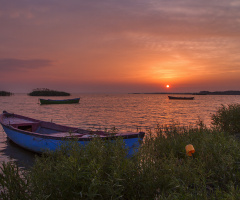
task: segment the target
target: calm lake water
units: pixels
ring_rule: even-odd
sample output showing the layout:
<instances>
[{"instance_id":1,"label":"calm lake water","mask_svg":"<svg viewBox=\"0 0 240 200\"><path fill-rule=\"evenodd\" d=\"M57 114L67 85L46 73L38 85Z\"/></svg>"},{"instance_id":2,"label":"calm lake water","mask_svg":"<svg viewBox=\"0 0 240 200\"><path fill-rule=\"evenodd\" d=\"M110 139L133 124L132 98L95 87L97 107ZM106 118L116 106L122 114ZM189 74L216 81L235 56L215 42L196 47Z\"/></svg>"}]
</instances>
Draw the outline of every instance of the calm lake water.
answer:
<instances>
[{"instance_id":1,"label":"calm lake water","mask_svg":"<svg viewBox=\"0 0 240 200\"><path fill-rule=\"evenodd\" d=\"M195 125L200 118L206 125L210 125L211 121L211 115L217 111L221 104L225 105L237 103L240 103L240 96L228 96L222 95L218 96L212 95L195 96L195 100L169 100L166 94L157 94L75 94L68 98L80 97L80 104L56 105L39 105L39 97L31 97L25 94L15 94L14 96L6 97L0 97L0 113L4 110L14 113L46 121L51 121L62 124L87 129L110 129L115 127L121 131L135 131L140 129L145 132L147 129L156 127L157 124L163 125L178 122L183 125ZM4 161L16 161L18 165L24 167L31 166L34 160L34 154L23 149L15 145L7 139L6 134L0 126L0 163ZM63 99L66 97L51 97L51 99Z\"/></svg>"}]
</instances>

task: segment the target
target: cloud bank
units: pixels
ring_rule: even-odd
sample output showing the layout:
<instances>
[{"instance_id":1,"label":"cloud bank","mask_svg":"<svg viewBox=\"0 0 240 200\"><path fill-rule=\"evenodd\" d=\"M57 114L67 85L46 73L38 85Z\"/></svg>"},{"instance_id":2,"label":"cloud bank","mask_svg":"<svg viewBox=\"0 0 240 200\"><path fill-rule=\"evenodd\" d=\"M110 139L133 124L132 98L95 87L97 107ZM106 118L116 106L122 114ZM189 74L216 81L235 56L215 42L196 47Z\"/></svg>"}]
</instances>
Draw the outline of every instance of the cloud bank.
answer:
<instances>
[{"instance_id":1,"label":"cloud bank","mask_svg":"<svg viewBox=\"0 0 240 200\"><path fill-rule=\"evenodd\" d=\"M240 81L235 77L240 77L239 65L240 61L240 5L239 0L203 0L199 1L193 0L123 0L119 1L113 0L91 0L87 1L71 0L40 0L14 0L0 2L0 22L1 26L0 43L0 71L14 74L15 71L37 72L30 75L35 78L40 74L45 77L45 83L72 85L76 88L87 87L87 83L99 85L103 82L112 86L116 83L125 87L126 82L143 89L142 84L151 85L157 84L196 85L200 88L203 83L208 87L201 90L210 90L219 87L229 87L229 89L236 85L240 85ZM30 81L27 77L23 77L21 82ZM58 62L53 64L53 60Z\"/></svg>"},{"instance_id":2,"label":"cloud bank","mask_svg":"<svg viewBox=\"0 0 240 200\"><path fill-rule=\"evenodd\" d=\"M6 71L25 71L37 69L48 67L52 65L52 61L48 60L40 59L27 60L17 59L10 58L6 59L0 59L0 68L1 72Z\"/></svg>"}]
</instances>

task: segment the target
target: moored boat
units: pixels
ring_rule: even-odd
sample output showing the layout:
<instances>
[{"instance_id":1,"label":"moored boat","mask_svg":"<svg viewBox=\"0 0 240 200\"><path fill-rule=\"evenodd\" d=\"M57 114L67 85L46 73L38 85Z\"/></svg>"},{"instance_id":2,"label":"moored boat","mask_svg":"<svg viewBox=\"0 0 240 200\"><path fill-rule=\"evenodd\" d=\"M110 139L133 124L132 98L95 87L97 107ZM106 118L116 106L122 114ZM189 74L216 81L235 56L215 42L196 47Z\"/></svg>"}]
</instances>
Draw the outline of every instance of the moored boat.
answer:
<instances>
[{"instance_id":1,"label":"moored boat","mask_svg":"<svg viewBox=\"0 0 240 200\"><path fill-rule=\"evenodd\" d=\"M192 100L195 98L193 97L178 97L172 96L168 96L169 99L178 100Z\"/></svg>"},{"instance_id":2,"label":"moored boat","mask_svg":"<svg viewBox=\"0 0 240 200\"><path fill-rule=\"evenodd\" d=\"M4 110L0 117L0 122L3 128L9 139L21 147L36 153L42 153L47 150L53 151L63 144L67 142L72 140L77 141L80 145L84 145L91 141L94 137L98 137L102 139L115 140L118 138L122 138L124 140L125 144L128 149L128 155L132 155L137 150L140 145L140 141L142 141L145 134L144 132L121 132L114 134L109 133L102 131L90 131L83 129L76 128L39 120L27 117L20 115L9 113Z\"/></svg>"},{"instance_id":3,"label":"moored boat","mask_svg":"<svg viewBox=\"0 0 240 200\"><path fill-rule=\"evenodd\" d=\"M39 99L41 105L42 104L66 104L79 103L80 98L76 98L72 99L66 99L60 100L46 99Z\"/></svg>"}]
</instances>

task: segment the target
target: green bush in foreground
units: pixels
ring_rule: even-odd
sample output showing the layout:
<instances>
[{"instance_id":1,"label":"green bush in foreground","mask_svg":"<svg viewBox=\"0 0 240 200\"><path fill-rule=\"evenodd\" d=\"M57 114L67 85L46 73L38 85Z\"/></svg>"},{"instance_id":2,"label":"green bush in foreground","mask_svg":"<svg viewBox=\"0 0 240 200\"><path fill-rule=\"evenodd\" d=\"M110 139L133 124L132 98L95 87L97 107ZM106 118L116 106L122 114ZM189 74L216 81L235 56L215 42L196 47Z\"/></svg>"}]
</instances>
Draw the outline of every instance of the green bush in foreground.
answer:
<instances>
[{"instance_id":1,"label":"green bush in foreground","mask_svg":"<svg viewBox=\"0 0 240 200\"><path fill-rule=\"evenodd\" d=\"M240 104L232 104L227 106L222 105L222 107L218 109L218 110L215 115L214 113L212 116L212 124L216 127L223 131L233 134L238 133L240 133Z\"/></svg>"},{"instance_id":2,"label":"green bush in foreground","mask_svg":"<svg viewBox=\"0 0 240 200\"><path fill-rule=\"evenodd\" d=\"M127 153L122 140L118 140L114 143L97 139L84 148L73 143L69 146L53 153L49 153L37 158L34 167L27 173L20 173L25 175L19 175L19 170L16 166L10 163L3 165L0 184L4 189L0 195L0 199L13 199L17 196L15 199L240 199L240 175L239 171L240 167L239 142L233 137L217 131L204 128L186 128L182 127L178 128L174 127L159 127L154 134L149 133L145 139L144 143L139 151L134 157L126 158ZM185 146L190 143L193 144L196 151L192 157L187 156L185 152Z\"/></svg>"}]
</instances>

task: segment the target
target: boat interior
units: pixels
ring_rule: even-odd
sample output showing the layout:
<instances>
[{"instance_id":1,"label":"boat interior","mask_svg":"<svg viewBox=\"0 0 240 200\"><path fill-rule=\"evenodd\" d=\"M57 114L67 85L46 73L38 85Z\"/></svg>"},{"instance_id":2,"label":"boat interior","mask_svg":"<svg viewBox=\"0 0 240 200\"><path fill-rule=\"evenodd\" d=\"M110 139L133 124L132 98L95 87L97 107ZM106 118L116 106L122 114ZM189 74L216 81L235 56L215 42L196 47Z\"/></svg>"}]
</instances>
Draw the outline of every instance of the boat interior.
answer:
<instances>
[{"instance_id":1,"label":"boat interior","mask_svg":"<svg viewBox=\"0 0 240 200\"><path fill-rule=\"evenodd\" d=\"M19 115L5 112L3 112L3 113L0 117L0 122L5 125L10 126L9 125L15 129L22 130L22 131L31 132L32 134L49 136L54 137L73 137L71 136L77 137L86 138L98 136L102 137L115 136L122 136L127 137L135 135L138 135L138 133L132 132L126 132L110 133L103 131L94 131L88 130L72 127L62 125L44 121L34 119Z\"/></svg>"},{"instance_id":2,"label":"boat interior","mask_svg":"<svg viewBox=\"0 0 240 200\"><path fill-rule=\"evenodd\" d=\"M50 122L41 121L21 116L19 117L16 115L12 115L10 116L6 116L1 119L2 122L7 125L11 125L12 127L17 129L34 133L38 134L49 135L57 137L62 137L73 136L82 137L92 135L97 135L104 136L108 135L108 134L102 131L90 131L82 129L71 127L61 125Z\"/></svg>"}]
</instances>

